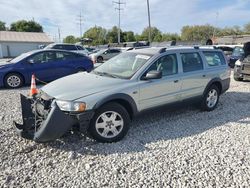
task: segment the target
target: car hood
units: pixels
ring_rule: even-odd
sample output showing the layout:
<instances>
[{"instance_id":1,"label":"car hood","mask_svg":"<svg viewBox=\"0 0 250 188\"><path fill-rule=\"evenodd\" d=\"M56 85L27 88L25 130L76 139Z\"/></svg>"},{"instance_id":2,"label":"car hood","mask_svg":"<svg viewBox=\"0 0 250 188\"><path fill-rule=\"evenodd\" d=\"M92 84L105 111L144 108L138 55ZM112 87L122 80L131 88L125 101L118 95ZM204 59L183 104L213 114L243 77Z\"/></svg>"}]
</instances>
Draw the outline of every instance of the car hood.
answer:
<instances>
[{"instance_id":1,"label":"car hood","mask_svg":"<svg viewBox=\"0 0 250 188\"><path fill-rule=\"evenodd\" d=\"M8 68L13 66L14 64L15 63L5 62L0 62L0 69L4 68Z\"/></svg>"},{"instance_id":2,"label":"car hood","mask_svg":"<svg viewBox=\"0 0 250 188\"><path fill-rule=\"evenodd\" d=\"M60 79L54 81L41 88L42 91L46 93L50 96L57 99L64 100L68 100L70 101L78 99L84 97L111 89L117 87L126 82L128 81L126 80L96 75L91 73L87 73L83 72L85 73L79 73L64 77Z\"/></svg>"}]
</instances>

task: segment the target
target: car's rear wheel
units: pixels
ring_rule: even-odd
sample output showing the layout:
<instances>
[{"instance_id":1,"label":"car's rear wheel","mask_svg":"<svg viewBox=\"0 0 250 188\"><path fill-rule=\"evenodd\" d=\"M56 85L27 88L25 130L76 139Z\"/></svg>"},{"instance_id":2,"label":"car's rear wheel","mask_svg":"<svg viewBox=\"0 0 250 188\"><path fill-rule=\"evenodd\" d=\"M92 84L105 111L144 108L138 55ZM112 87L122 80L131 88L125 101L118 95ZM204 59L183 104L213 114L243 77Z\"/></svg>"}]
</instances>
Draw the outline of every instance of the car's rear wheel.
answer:
<instances>
[{"instance_id":1,"label":"car's rear wheel","mask_svg":"<svg viewBox=\"0 0 250 188\"><path fill-rule=\"evenodd\" d=\"M98 64L99 63L102 63L103 61L103 57L101 56L100 55L97 59Z\"/></svg>"},{"instance_id":2,"label":"car's rear wheel","mask_svg":"<svg viewBox=\"0 0 250 188\"><path fill-rule=\"evenodd\" d=\"M4 79L4 84L6 88L12 88L12 89L21 87L22 85L23 87L24 82L23 78L20 74L16 73L10 73L6 75Z\"/></svg>"},{"instance_id":3,"label":"car's rear wheel","mask_svg":"<svg viewBox=\"0 0 250 188\"><path fill-rule=\"evenodd\" d=\"M117 103L109 103L99 108L101 109L98 109L90 123L89 132L92 137L96 140L102 142L115 142L121 140L126 134L129 129L130 119L129 115L127 111L124 107Z\"/></svg>"},{"instance_id":4,"label":"car's rear wheel","mask_svg":"<svg viewBox=\"0 0 250 188\"><path fill-rule=\"evenodd\" d=\"M220 93L218 87L216 85L212 85L205 93L202 100L201 106L203 110L207 111L211 111L215 109L219 101L219 97Z\"/></svg>"}]
</instances>

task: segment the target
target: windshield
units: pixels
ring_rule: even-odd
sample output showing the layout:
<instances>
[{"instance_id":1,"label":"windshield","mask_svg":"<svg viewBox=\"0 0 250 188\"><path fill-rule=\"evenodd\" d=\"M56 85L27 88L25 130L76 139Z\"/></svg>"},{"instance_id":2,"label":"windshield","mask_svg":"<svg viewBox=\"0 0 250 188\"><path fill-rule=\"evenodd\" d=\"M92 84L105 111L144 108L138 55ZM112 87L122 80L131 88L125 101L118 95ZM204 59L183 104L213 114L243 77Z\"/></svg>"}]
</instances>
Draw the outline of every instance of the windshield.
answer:
<instances>
[{"instance_id":1,"label":"windshield","mask_svg":"<svg viewBox=\"0 0 250 188\"><path fill-rule=\"evenodd\" d=\"M93 72L93 73L105 75L109 76L122 78L126 79L130 79L147 61L151 56L147 55L144 55L131 52L126 52L118 55L104 63L100 66L96 68Z\"/></svg>"},{"instance_id":2,"label":"windshield","mask_svg":"<svg viewBox=\"0 0 250 188\"><path fill-rule=\"evenodd\" d=\"M30 55L30 53L24 53L19 56L15 58L10 61L12 63L16 63L22 60Z\"/></svg>"},{"instance_id":3,"label":"windshield","mask_svg":"<svg viewBox=\"0 0 250 188\"><path fill-rule=\"evenodd\" d=\"M244 55L244 51L242 47L235 47L235 48L232 55L235 56L243 56Z\"/></svg>"}]
</instances>

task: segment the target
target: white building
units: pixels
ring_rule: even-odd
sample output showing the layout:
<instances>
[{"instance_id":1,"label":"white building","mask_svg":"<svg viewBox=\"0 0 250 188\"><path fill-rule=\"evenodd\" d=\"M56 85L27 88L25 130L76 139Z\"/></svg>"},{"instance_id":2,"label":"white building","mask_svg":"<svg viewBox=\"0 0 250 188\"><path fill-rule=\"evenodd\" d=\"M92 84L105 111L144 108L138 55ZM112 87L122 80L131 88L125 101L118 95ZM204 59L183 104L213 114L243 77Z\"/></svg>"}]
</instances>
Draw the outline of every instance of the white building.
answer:
<instances>
[{"instance_id":1,"label":"white building","mask_svg":"<svg viewBox=\"0 0 250 188\"><path fill-rule=\"evenodd\" d=\"M0 58L7 57L14 57L18 56L23 53L33 50L38 49L40 44L41 45L47 45L54 42L44 33L24 32L3 31L2 31L0 31Z\"/></svg>"}]
</instances>

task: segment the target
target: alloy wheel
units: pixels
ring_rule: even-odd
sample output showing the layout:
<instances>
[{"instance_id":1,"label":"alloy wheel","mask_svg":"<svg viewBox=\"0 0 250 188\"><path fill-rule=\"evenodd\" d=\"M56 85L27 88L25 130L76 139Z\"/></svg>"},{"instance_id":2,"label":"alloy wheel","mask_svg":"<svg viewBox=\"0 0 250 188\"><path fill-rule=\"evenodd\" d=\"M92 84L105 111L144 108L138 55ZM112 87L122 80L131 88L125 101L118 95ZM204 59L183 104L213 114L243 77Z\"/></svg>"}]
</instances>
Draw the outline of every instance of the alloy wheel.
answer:
<instances>
[{"instance_id":1,"label":"alloy wheel","mask_svg":"<svg viewBox=\"0 0 250 188\"><path fill-rule=\"evenodd\" d=\"M207 96L206 103L207 101L207 105L209 108L213 108L216 104L218 100L218 94L216 90L215 89L211 89L213 90L210 90Z\"/></svg>"},{"instance_id":2,"label":"alloy wheel","mask_svg":"<svg viewBox=\"0 0 250 188\"><path fill-rule=\"evenodd\" d=\"M112 111L108 111L103 113L97 118L95 125L97 133L101 136L105 138L113 138L120 134L124 126L124 122L123 119L119 113Z\"/></svg>"}]
</instances>

